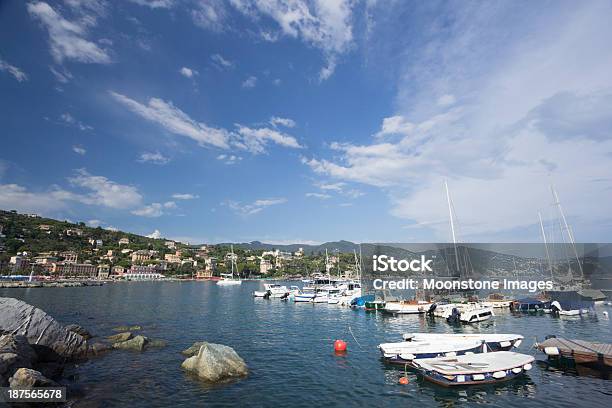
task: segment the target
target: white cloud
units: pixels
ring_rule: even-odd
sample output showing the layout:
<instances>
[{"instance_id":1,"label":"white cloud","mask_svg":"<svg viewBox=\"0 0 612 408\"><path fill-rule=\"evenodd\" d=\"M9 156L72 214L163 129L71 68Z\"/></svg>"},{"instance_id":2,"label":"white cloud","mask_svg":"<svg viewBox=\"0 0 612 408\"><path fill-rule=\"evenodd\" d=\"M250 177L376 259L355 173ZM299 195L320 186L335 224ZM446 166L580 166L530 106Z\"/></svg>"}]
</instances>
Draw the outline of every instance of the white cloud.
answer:
<instances>
[{"instance_id":1,"label":"white cloud","mask_svg":"<svg viewBox=\"0 0 612 408\"><path fill-rule=\"evenodd\" d=\"M441 95L438 99L437 104L442 107L446 107L455 104L456 100L456 99L453 95L449 94Z\"/></svg>"},{"instance_id":2,"label":"white cloud","mask_svg":"<svg viewBox=\"0 0 612 408\"><path fill-rule=\"evenodd\" d=\"M199 196L197 195L192 194L188 193L176 193L172 195L172 198L179 200L191 200L199 198Z\"/></svg>"},{"instance_id":3,"label":"white cloud","mask_svg":"<svg viewBox=\"0 0 612 408\"><path fill-rule=\"evenodd\" d=\"M185 113L176 107L170 102L166 102L158 98L151 98L146 106L136 101L118 93L110 91L111 96L123 105L127 107L133 112L150 121L160 125L172 133L190 138L202 145L210 145L222 148L228 148L229 134L226 130L213 128L192 119Z\"/></svg>"},{"instance_id":4,"label":"white cloud","mask_svg":"<svg viewBox=\"0 0 612 408\"><path fill-rule=\"evenodd\" d=\"M142 200L142 196L135 187L114 182L103 176L97 176L89 174L85 169L76 170L76 175L69 178L69 182L74 186L82 188L89 191L86 195L76 195L72 193L67 194L65 198L72 198L87 204L99 205L118 209L122 209L134 207L140 204Z\"/></svg>"},{"instance_id":5,"label":"white cloud","mask_svg":"<svg viewBox=\"0 0 612 408\"><path fill-rule=\"evenodd\" d=\"M276 117L272 117L270 120L270 124L276 127L280 125L285 127L292 128L296 126L296 122L291 119L287 118Z\"/></svg>"},{"instance_id":6,"label":"white cloud","mask_svg":"<svg viewBox=\"0 0 612 408\"><path fill-rule=\"evenodd\" d=\"M242 87L245 88L253 88L256 86L257 82L257 77L253 76L250 76L242 82Z\"/></svg>"},{"instance_id":7,"label":"white cloud","mask_svg":"<svg viewBox=\"0 0 612 408\"><path fill-rule=\"evenodd\" d=\"M94 228L100 226L102 223L102 221L97 219L94 219L87 221L87 225Z\"/></svg>"},{"instance_id":8,"label":"white cloud","mask_svg":"<svg viewBox=\"0 0 612 408\"><path fill-rule=\"evenodd\" d=\"M110 231L115 232L119 231L119 229L113 226L108 226L104 227L104 229Z\"/></svg>"},{"instance_id":9,"label":"white cloud","mask_svg":"<svg viewBox=\"0 0 612 408\"><path fill-rule=\"evenodd\" d=\"M74 145L76 146L72 146L72 150L76 153L80 155L85 155L86 153L86 149L81 146L80 146Z\"/></svg>"},{"instance_id":10,"label":"white cloud","mask_svg":"<svg viewBox=\"0 0 612 408\"><path fill-rule=\"evenodd\" d=\"M255 129L240 125L237 125L237 132L242 137L241 141L242 143L241 147L255 154L257 154L265 152L265 147L268 141L272 142L285 147L294 148L304 148L299 143L295 137L286 134L269 128L261 128Z\"/></svg>"},{"instance_id":11,"label":"white cloud","mask_svg":"<svg viewBox=\"0 0 612 408\"><path fill-rule=\"evenodd\" d=\"M59 119L63 122L67 124L78 128L83 131L88 130L93 130L93 127L86 125L80 121L74 118L70 113L66 112L62 114L61 114Z\"/></svg>"},{"instance_id":12,"label":"white cloud","mask_svg":"<svg viewBox=\"0 0 612 408\"><path fill-rule=\"evenodd\" d=\"M260 212L266 208L272 206L282 204L287 202L287 198L272 198L268 199L261 199L257 200L252 203L248 204L242 204L238 202L234 201L229 201L225 203L229 208L238 214L245 216L252 215Z\"/></svg>"},{"instance_id":13,"label":"white cloud","mask_svg":"<svg viewBox=\"0 0 612 408\"><path fill-rule=\"evenodd\" d=\"M203 28L216 32L222 32L225 28L225 21L227 13L223 0L198 0L195 7L191 10L192 18L195 24Z\"/></svg>"},{"instance_id":14,"label":"white cloud","mask_svg":"<svg viewBox=\"0 0 612 408\"><path fill-rule=\"evenodd\" d=\"M163 215L163 208L162 204L158 203L152 203L152 204L144 206L138 209L132 211L132 214L145 217L149 217L153 218L155 217L159 217Z\"/></svg>"},{"instance_id":15,"label":"white cloud","mask_svg":"<svg viewBox=\"0 0 612 408\"><path fill-rule=\"evenodd\" d=\"M152 218L156 218L161 216L165 214L164 209L176 209L177 207L176 203L172 201L169 201L164 203L153 203L149 205L146 205L132 211L131 212L132 214L140 216Z\"/></svg>"},{"instance_id":16,"label":"white cloud","mask_svg":"<svg viewBox=\"0 0 612 408\"><path fill-rule=\"evenodd\" d=\"M197 72L199 71L186 67L182 67L179 71L181 75L182 75L188 78L192 78L200 73Z\"/></svg>"},{"instance_id":17,"label":"white cloud","mask_svg":"<svg viewBox=\"0 0 612 408\"><path fill-rule=\"evenodd\" d=\"M353 41L352 26L352 9L356 2L348 0L330 1L282 0L233 0L232 5L244 14L256 20L261 15L269 17L276 22L281 33L287 36L300 39L306 43L321 50L327 60L326 65L319 74L321 81L329 78L334 72L338 56L348 51ZM265 30L264 40L274 39L275 35Z\"/></svg>"},{"instance_id":18,"label":"white cloud","mask_svg":"<svg viewBox=\"0 0 612 408\"><path fill-rule=\"evenodd\" d=\"M91 14L86 15L77 22L67 20L44 1L28 3L27 8L30 15L40 21L43 26L47 29L49 36L51 54L57 63L61 63L65 60L72 60L84 63L98 63L105 64L111 62L111 58L106 50L101 48L93 42L87 39L87 32L88 26L95 25L95 16Z\"/></svg>"},{"instance_id":19,"label":"white cloud","mask_svg":"<svg viewBox=\"0 0 612 408\"><path fill-rule=\"evenodd\" d=\"M142 6L146 6L153 9L162 8L172 8L175 4L175 0L130 0L131 2Z\"/></svg>"},{"instance_id":20,"label":"white cloud","mask_svg":"<svg viewBox=\"0 0 612 408\"><path fill-rule=\"evenodd\" d=\"M305 194L306 197L311 197L321 199L327 199L331 198L331 195L323 193L320 193L310 192Z\"/></svg>"},{"instance_id":21,"label":"white cloud","mask_svg":"<svg viewBox=\"0 0 612 408\"><path fill-rule=\"evenodd\" d=\"M160 231L156 229L155 228L154 232L146 236L148 238L158 239L162 238L162 235Z\"/></svg>"},{"instance_id":22,"label":"white cloud","mask_svg":"<svg viewBox=\"0 0 612 408\"><path fill-rule=\"evenodd\" d=\"M230 165L235 164L243 159L242 158L242 157L234 155L221 154L217 156L217 160L223 161L224 163L225 164Z\"/></svg>"},{"instance_id":23,"label":"white cloud","mask_svg":"<svg viewBox=\"0 0 612 408\"><path fill-rule=\"evenodd\" d=\"M214 66L221 70L226 69L230 69L234 67L234 63L232 61L225 59L222 55L218 54L213 54L212 56L211 54L211 59Z\"/></svg>"},{"instance_id":24,"label":"white cloud","mask_svg":"<svg viewBox=\"0 0 612 408\"><path fill-rule=\"evenodd\" d=\"M384 118L382 123L381 130L375 135L378 137L389 135L400 134L408 134L413 131L417 126L400 115L390 117Z\"/></svg>"},{"instance_id":25,"label":"white cloud","mask_svg":"<svg viewBox=\"0 0 612 408\"><path fill-rule=\"evenodd\" d=\"M73 77L73 75L68 71L64 68L57 68L57 69L52 66L48 66L51 72L56 79L57 80L62 83L66 83L70 81Z\"/></svg>"},{"instance_id":26,"label":"white cloud","mask_svg":"<svg viewBox=\"0 0 612 408\"><path fill-rule=\"evenodd\" d=\"M149 163L161 165L167 164L170 160L170 159L159 152L142 152L138 160L139 162L144 163Z\"/></svg>"},{"instance_id":27,"label":"white cloud","mask_svg":"<svg viewBox=\"0 0 612 408\"><path fill-rule=\"evenodd\" d=\"M19 68L8 63L2 59L0 57L0 71L7 72L11 75L19 82L27 81L28 77L26 73L24 72Z\"/></svg>"},{"instance_id":28,"label":"white cloud","mask_svg":"<svg viewBox=\"0 0 612 408\"><path fill-rule=\"evenodd\" d=\"M20 212L28 212L45 214L49 214L66 208L66 201L63 197L65 195L63 191L54 190L38 192L29 191L25 187L15 184L0 184L0 208L10 210L14 209Z\"/></svg>"}]
</instances>

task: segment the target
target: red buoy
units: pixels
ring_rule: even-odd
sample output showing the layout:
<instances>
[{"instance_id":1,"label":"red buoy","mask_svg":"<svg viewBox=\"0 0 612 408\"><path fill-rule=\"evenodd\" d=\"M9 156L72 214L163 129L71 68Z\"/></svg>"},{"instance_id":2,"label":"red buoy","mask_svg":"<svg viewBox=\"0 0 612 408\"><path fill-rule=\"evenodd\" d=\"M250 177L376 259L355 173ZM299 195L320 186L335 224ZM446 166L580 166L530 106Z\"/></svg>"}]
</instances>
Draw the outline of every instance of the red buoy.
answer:
<instances>
[{"instance_id":1,"label":"red buoy","mask_svg":"<svg viewBox=\"0 0 612 408\"><path fill-rule=\"evenodd\" d=\"M334 343L334 350L337 352L345 352L347 349L347 344L345 341L341 340L336 340Z\"/></svg>"},{"instance_id":2,"label":"red buoy","mask_svg":"<svg viewBox=\"0 0 612 408\"><path fill-rule=\"evenodd\" d=\"M405 385L409 384L409 380L408 377L400 377L399 382L399 384L404 385Z\"/></svg>"}]
</instances>

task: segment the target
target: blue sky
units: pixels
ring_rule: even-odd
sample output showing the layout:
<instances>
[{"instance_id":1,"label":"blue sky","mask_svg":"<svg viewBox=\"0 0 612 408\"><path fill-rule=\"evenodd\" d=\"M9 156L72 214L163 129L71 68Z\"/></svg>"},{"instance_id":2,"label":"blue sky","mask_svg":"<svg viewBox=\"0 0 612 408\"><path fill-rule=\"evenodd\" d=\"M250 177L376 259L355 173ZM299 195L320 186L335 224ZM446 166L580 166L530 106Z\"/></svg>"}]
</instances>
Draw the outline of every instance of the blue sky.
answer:
<instances>
[{"instance_id":1,"label":"blue sky","mask_svg":"<svg viewBox=\"0 0 612 408\"><path fill-rule=\"evenodd\" d=\"M612 202L612 75L610 2L448 2L253 0L211 1L183 0L121 1L68 0L43 2L3 1L0 5L0 108L0 207L136 232L196 242L242 241L319 242L340 239L359 241L447 241L451 238L443 180L448 179L462 241L540 241L539 211L544 217L547 234L553 235L554 213L549 186L555 184L577 241L609 241L611 221L607 203Z\"/></svg>"}]
</instances>

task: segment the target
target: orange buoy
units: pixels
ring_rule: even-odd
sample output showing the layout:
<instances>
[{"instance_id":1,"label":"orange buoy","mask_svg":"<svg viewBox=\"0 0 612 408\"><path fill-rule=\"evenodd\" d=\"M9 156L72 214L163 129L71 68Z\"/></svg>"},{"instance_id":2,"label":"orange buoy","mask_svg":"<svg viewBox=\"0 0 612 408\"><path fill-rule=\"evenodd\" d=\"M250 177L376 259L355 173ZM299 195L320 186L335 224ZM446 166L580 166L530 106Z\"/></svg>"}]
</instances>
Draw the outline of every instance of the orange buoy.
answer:
<instances>
[{"instance_id":1,"label":"orange buoy","mask_svg":"<svg viewBox=\"0 0 612 408\"><path fill-rule=\"evenodd\" d=\"M399 384L405 385L409 384L409 380L408 377L403 376L405 377L400 377L399 382Z\"/></svg>"},{"instance_id":2,"label":"orange buoy","mask_svg":"<svg viewBox=\"0 0 612 408\"><path fill-rule=\"evenodd\" d=\"M345 352L347 349L347 344L345 341L341 340L336 340L334 343L334 350L337 352Z\"/></svg>"}]
</instances>

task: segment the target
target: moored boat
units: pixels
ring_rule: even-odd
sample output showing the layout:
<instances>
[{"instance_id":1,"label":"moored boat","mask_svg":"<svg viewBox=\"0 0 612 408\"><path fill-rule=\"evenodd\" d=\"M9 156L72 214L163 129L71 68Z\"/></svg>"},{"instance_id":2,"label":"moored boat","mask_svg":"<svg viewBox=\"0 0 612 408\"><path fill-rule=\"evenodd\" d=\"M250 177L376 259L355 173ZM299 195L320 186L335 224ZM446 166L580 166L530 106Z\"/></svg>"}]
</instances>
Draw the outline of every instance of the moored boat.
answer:
<instances>
[{"instance_id":1,"label":"moored boat","mask_svg":"<svg viewBox=\"0 0 612 408\"><path fill-rule=\"evenodd\" d=\"M426 301L414 300L408 300L410 301L387 302L382 310L387 313L395 315L404 314L418 314L425 313L431 307L432 303Z\"/></svg>"},{"instance_id":2,"label":"moored boat","mask_svg":"<svg viewBox=\"0 0 612 408\"><path fill-rule=\"evenodd\" d=\"M438 339L427 341L417 341L413 342L407 341L392 343L383 343L378 346L385 361L394 364L409 364L418 359L462 355L468 353L477 353L482 351L483 343L477 339L460 339Z\"/></svg>"},{"instance_id":3,"label":"moored boat","mask_svg":"<svg viewBox=\"0 0 612 408\"><path fill-rule=\"evenodd\" d=\"M494 353L468 354L454 357L440 357L414 360L413 364L420 374L429 381L447 387L455 386L489 384L510 380L522 375L531 369L534 357L529 355L507 351L501 351Z\"/></svg>"},{"instance_id":4,"label":"moored boat","mask_svg":"<svg viewBox=\"0 0 612 408\"><path fill-rule=\"evenodd\" d=\"M473 340L478 340L486 344L487 348L487 351L507 351L520 346L524 337L519 334L476 333L471 334L459 333L406 333L401 337L407 342L420 342L443 341L451 341L464 339Z\"/></svg>"}]
</instances>

